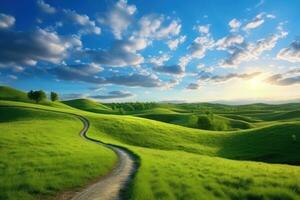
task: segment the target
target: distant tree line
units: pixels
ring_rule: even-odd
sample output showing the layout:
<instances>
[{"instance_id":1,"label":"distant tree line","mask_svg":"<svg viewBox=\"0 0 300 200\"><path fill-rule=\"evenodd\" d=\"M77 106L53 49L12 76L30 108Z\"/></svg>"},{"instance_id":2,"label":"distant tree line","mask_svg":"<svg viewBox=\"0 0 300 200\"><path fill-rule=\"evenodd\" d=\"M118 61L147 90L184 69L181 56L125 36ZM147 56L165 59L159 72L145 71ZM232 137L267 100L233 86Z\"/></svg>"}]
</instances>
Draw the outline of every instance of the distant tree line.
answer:
<instances>
[{"instance_id":1,"label":"distant tree line","mask_svg":"<svg viewBox=\"0 0 300 200\"><path fill-rule=\"evenodd\" d=\"M117 110L121 113L119 114L124 114L125 111L136 111L145 110L149 109L154 108L158 105L157 104L153 102L130 102L126 103L111 103L105 104L110 107L114 110Z\"/></svg>"},{"instance_id":2,"label":"distant tree line","mask_svg":"<svg viewBox=\"0 0 300 200\"><path fill-rule=\"evenodd\" d=\"M31 90L27 93L27 97L31 100L36 101L34 102L38 103L42 101L47 99L47 97L46 93L42 90ZM58 101L59 99L59 97L57 93L53 92L51 92L50 95L50 100L54 102L54 101Z\"/></svg>"}]
</instances>

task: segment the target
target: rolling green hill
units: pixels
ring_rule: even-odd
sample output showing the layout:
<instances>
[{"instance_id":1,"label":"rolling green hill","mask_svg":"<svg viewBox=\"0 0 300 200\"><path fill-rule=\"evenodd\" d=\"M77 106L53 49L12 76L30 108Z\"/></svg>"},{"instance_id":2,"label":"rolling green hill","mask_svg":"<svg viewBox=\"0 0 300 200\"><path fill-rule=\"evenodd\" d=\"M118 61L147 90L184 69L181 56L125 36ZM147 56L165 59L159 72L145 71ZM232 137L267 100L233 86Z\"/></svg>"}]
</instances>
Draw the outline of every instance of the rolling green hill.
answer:
<instances>
[{"instance_id":1,"label":"rolling green hill","mask_svg":"<svg viewBox=\"0 0 300 200\"><path fill-rule=\"evenodd\" d=\"M202 130L166 123L160 121L187 123L190 116L204 114L198 108L192 112L181 105L173 105L153 108L135 112L135 116L123 115L102 114L63 107L57 107L10 101L0 101L0 105L21 106L46 109L46 111L20 108L1 108L0 127L7 134L0 134L1 161L7 164L1 169L6 178L1 186L2 196L8 199L15 199L21 195L28 199L38 199L42 196L50 196L61 189L73 188L104 173L114 161L115 157L106 149L94 149L74 134L80 125L77 120L64 114L53 113L48 111L61 111L78 114L87 118L90 122L89 136L100 141L121 146L130 150L139 158L140 165L131 185L127 188L131 199L145 200L164 199L256 199L277 200L300 199L300 122L297 109L293 110L284 104L286 110L282 110L278 105L267 111L263 109L257 113L245 106L245 110L234 108L215 116L230 123L248 123L252 125L245 130L227 131L212 131ZM37 170L21 172L23 168L27 169L27 158L31 157L35 153L28 165ZM91 170L83 171L81 167L86 162L90 163ZM151 120L138 117L144 115L150 116L152 114L159 119ZM67 164L71 159L77 159L75 169ZM72 176L72 180L64 179L66 174ZM188 112L180 112L174 111L178 106L178 110ZM289 105L294 109L296 104ZM62 173L51 173L57 170ZM185 116L187 121L181 121ZM28 176L38 178L29 179ZM100 171L95 172L96 168Z\"/></svg>"},{"instance_id":2,"label":"rolling green hill","mask_svg":"<svg viewBox=\"0 0 300 200\"><path fill-rule=\"evenodd\" d=\"M103 175L112 169L117 159L114 153L109 149L84 141L78 134L82 127L81 121L68 115L38 110L22 108L10 108L0 107L0 150L1 154L0 171L1 176L0 187L0 199L20 199L24 200L35 199L44 199L55 195L59 192L68 189L81 186L85 184L90 180L97 176Z\"/></svg>"},{"instance_id":3,"label":"rolling green hill","mask_svg":"<svg viewBox=\"0 0 300 200\"><path fill-rule=\"evenodd\" d=\"M26 93L16 89L6 86L0 86L0 100L8 100L17 101L30 102L30 100L28 98Z\"/></svg>"},{"instance_id":4,"label":"rolling green hill","mask_svg":"<svg viewBox=\"0 0 300 200\"><path fill-rule=\"evenodd\" d=\"M85 99L76 99L72 100L64 101L61 102L69 106L82 110L98 113L113 113L113 111L111 108L104 105L100 103L92 101L93 100Z\"/></svg>"}]
</instances>

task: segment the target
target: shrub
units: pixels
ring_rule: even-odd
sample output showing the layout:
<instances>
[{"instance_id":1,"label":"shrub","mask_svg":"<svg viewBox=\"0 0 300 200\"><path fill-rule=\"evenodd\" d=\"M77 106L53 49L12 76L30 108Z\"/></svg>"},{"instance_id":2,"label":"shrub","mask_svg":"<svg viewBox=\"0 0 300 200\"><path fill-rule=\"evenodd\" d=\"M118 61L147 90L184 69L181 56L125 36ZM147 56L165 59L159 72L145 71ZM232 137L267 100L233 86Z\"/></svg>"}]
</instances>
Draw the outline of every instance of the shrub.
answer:
<instances>
[{"instance_id":1,"label":"shrub","mask_svg":"<svg viewBox=\"0 0 300 200\"><path fill-rule=\"evenodd\" d=\"M27 95L29 99L33 100L37 103L38 103L43 100L47 98L45 97L47 97L45 92L41 90L37 91L34 91L32 90L28 92Z\"/></svg>"},{"instance_id":2,"label":"shrub","mask_svg":"<svg viewBox=\"0 0 300 200\"><path fill-rule=\"evenodd\" d=\"M53 101L53 102L58 100L59 98L58 94L54 92L51 92L50 95L51 101Z\"/></svg>"}]
</instances>

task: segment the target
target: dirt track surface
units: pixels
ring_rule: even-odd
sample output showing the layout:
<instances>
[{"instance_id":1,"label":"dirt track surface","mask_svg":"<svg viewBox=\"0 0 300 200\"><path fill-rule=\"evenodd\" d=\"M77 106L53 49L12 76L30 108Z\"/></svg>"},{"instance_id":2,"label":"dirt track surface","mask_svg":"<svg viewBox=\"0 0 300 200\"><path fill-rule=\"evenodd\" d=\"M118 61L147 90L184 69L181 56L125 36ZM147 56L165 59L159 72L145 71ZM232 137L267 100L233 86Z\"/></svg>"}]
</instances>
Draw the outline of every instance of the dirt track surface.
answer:
<instances>
[{"instance_id":1,"label":"dirt track surface","mask_svg":"<svg viewBox=\"0 0 300 200\"><path fill-rule=\"evenodd\" d=\"M76 194L71 200L113 200L120 199L120 192L126 185L131 176L134 171L134 163L133 159L130 154L121 148L110 145L103 144L86 136L86 133L89 127L89 122L85 118L78 116L79 119L83 122L84 126L80 133L83 138L101 145L104 145L113 150L118 156L118 163L116 167L107 175L95 183L89 186Z\"/></svg>"}]
</instances>

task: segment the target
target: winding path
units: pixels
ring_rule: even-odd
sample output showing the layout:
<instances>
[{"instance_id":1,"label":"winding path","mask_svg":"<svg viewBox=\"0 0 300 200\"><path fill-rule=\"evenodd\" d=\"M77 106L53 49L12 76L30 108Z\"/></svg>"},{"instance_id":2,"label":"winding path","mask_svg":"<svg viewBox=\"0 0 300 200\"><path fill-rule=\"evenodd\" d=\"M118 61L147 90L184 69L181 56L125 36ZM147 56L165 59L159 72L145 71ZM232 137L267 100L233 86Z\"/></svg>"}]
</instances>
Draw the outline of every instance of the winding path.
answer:
<instances>
[{"instance_id":1,"label":"winding path","mask_svg":"<svg viewBox=\"0 0 300 200\"><path fill-rule=\"evenodd\" d=\"M121 189L125 187L127 183L134 171L134 162L132 156L127 152L121 148L106 144L104 144L98 141L88 137L86 134L89 127L89 123L87 119L81 116L75 115L84 123L84 128L80 131L80 135L85 139L107 147L113 150L117 154L119 159L116 167L106 176L102 179L84 189L73 197L72 200L115 200L120 198Z\"/></svg>"},{"instance_id":2,"label":"winding path","mask_svg":"<svg viewBox=\"0 0 300 200\"><path fill-rule=\"evenodd\" d=\"M121 195L121 191L125 189L126 185L134 173L136 168L134 160L132 155L126 151L119 147L108 144L103 143L87 136L87 132L89 128L89 121L84 117L77 114L70 113L61 111L49 110L41 108L28 107L24 106L6 106L0 105L0 107L13 108L19 108L32 109L71 115L81 120L84 126L80 133L81 137L90 142L93 142L111 149L117 154L118 158L118 162L114 169L108 174L96 182L84 188L80 191L75 193L71 198L68 194L68 198L58 198L66 200L68 199L75 200L118 200L122 199Z\"/></svg>"}]
</instances>

